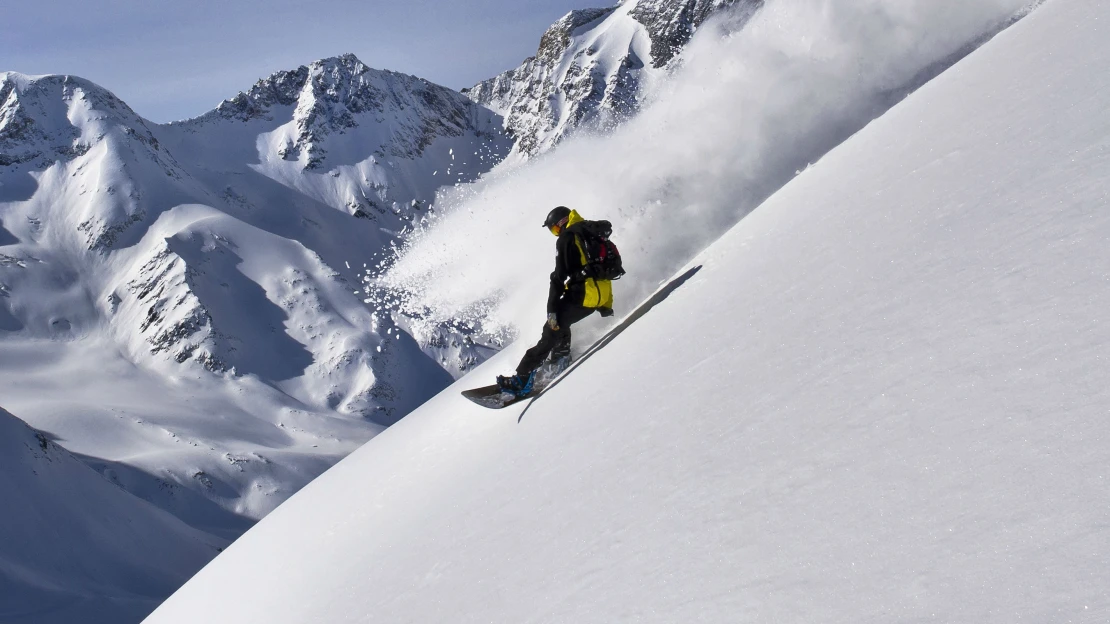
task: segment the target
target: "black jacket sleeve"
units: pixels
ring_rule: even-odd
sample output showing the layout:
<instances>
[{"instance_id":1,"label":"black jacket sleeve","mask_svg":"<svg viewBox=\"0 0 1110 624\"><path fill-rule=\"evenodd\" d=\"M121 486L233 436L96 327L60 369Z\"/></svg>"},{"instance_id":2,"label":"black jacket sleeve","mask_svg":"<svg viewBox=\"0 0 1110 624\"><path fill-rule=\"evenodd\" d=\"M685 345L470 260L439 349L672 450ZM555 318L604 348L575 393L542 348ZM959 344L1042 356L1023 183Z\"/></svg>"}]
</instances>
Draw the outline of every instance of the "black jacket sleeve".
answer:
<instances>
[{"instance_id":1,"label":"black jacket sleeve","mask_svg":"<svg viewBox=\"0 0 1110 624\"><path fill-rule=\"evenodd\" d=\"M570 275L568 264L568 248L573 244L574 234L566 233L558 237L556 244L556 266L550 277L549 295L547 305L547 313L553 313L557 311L557 304L565 289L565 284Z\"/></svg>"}]
</instances>

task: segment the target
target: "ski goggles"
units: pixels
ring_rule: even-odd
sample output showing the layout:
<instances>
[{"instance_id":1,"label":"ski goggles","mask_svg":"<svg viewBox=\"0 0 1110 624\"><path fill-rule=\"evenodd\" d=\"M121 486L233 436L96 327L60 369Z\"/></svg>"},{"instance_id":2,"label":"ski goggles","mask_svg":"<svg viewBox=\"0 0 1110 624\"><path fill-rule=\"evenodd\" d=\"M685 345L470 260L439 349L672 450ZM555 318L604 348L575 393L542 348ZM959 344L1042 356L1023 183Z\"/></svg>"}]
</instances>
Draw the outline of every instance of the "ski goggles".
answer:
<instances>
[{"instance_id":1,"label":"ski goggles","mask_svg":"<svg viewBox=\"0 0 1110 624\"><path fill-rule=\"evenodd\" d=\"M548 228L554 235L558 237L567 222L566 217L557 223L548 226Z\"/></svg>"}]
</instances>

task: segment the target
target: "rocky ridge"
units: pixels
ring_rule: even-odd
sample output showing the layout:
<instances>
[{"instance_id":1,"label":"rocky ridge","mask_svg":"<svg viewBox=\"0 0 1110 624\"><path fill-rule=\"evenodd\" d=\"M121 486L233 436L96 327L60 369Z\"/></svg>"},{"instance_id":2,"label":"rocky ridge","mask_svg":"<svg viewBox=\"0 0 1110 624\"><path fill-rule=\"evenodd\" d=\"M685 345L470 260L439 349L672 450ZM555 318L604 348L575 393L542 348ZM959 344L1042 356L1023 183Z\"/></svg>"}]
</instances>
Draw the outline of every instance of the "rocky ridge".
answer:
<instances>
[{"instance_id":1,"label":"rocky ridge","mask_svg":"<svg viewBox=\"0 0 1110 624\"><path fill-rule=\"evenodd\" d=\"M221 103L215 110L196 119L174 125L197 126L217 119L247 121L280 119L292 107L293 130L276 153L282 160L299 162L307 171L328 167L328 144L364 125L384 125L388 127L368 152L381 158L411 159L421 156L436 138L459 137L469 132L481 137L493 138L498 132L496 120L458 92L417 77L391 71L371 69L350 53L341 56L317 61L290 71L282 71L260 80L249 90Z\"/></svg>"},{"instance_id":2,"label":"rocky ridge","mask_svg":"<svg viewBox=\"0 0 1110 624\"><path fill-rule=\"evenodd\" d=\"M677 2L673 0L638 0L629 12L629 16L643 25L651 41L651 64L658 68L666 67L681 51L689 42L696 30L708 19L722 10L736 10L746 12L749 16L762 5L762 0L685 0Z\"/></svg>"},{"instance_id":3,"label":"rocky ridge","mask_svg":"<svg viewBox=\"0 0 1110 624\"><path fill-rule=\"evenodd\" d=\"M613 8L572 11L551 26L543 35L536 55L525 60L522 65L463 91L473 100L504 115L506 131L515 139L514 155L526 159L548 150L579 129L607 130L635 114L643 101L645 84L665 72L699 26L715 15L727 11L738 17L738 28L762 5L762 0L628 0Z\"/></svg>"}]
</instances>

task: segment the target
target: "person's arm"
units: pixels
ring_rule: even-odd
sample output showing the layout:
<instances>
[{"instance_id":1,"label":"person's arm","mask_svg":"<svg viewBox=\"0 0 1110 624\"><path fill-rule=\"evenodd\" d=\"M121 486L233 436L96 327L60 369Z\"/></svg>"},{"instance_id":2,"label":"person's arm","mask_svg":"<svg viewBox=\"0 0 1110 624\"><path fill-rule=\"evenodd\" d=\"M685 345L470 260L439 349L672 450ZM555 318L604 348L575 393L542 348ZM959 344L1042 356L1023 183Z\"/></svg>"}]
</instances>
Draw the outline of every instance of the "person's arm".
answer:
<instances>
[{"instance_id":1,"label":"person's arm","mask_svg":"<svg viewBox=\"0 0 1110 624\"><path fill-rule=\"evenodd\" d=\"M557 303L562 294L565 289L565 283L568 277L566 257L567 249L567 241L572 240L573 236L559 236L556 245L556 266L550 277L549 295L547 305L547 310L548 314L556 312L557 308Z\"/></svg>"}]
</instances>

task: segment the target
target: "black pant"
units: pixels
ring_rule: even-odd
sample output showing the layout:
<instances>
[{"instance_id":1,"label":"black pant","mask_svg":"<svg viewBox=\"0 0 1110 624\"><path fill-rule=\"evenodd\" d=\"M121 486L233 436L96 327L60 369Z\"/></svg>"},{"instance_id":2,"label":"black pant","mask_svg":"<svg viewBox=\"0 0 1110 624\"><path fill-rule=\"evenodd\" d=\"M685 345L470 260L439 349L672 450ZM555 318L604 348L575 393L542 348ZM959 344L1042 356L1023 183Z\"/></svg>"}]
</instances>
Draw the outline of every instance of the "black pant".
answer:
<instances>
[{"instance_id":1,"label":"black pant","mask_svg":"<svg viewBox=\"0 0 1110 624\"><path fill-rule=\"evenodd\" d=\"M527 351L518 365L517 374L525 375L539 367L550 352L555 358L570 354L571 336L571 325L587 317L594 312L595 308L587 308L575 303L569 302L565 298L559 300L556 311L558 330L552 330L548 323L544 324L541 337L538 343Z\"/></svg>"}]
</instances>

